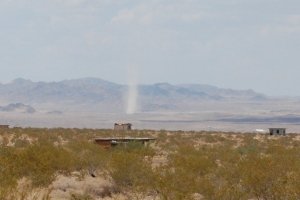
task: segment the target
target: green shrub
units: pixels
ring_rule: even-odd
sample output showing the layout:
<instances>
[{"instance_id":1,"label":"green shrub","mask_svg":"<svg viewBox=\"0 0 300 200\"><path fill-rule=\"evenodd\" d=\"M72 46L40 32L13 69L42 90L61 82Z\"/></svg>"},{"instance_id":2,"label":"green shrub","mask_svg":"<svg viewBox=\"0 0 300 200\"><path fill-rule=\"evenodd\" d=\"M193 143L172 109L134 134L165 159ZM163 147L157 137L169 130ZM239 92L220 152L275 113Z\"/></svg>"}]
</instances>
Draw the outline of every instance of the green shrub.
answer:
<instances>
[{"instance_id":1,"label":"green shrub","mask_svg":"<svg viewBox=\"0 0 300 200\"><path fill-rule=\"evenodd\" d=\"M0 199L8 200L17 199L25 199L37 187L48 187L59 174L67 175L79 171L83 178L88 172L92 175L103 175L113 181L114 185L104 188L102 198L120 192L126 195L128 199L141 199L150 194L153 198L168 199L194 199L195 194L201 194L204 199L290 199L300 199L300 144L295 135L280 138L260 137L256 140L257 134L244 134L208 132L181 132L140 130L128 132L128 136L158 136L157 142L147 146L135 142L118 146L109 150L104 150L91 141L95 136L111 136L116 134L113 130L73 129L38 129L28 128L26 129L16 129L0 130L0 134L5 140L0 148ZM17 188L17 182L23 178L33 183L27 190L15 192ZM89 191L82 195L73 194L70 199L90 199L96 195ZM153 155L162 160L162 164L151 168ZM15 147L7 147L8 140L14 133L13 140ZM24 135L34 141L31 145L24 137ZM204 141L211 144L200 143Z\"/></svg>"},{"instance_id":2,"label":"green shrub","mask_svg":"<svg viewBox=\"0 0 300 200\"><path fill-rule=\"evenodd\" d=\"M73 193L75 194L71 194L70 200L93 200L93 198L88 194L79 194Z\"/></svg>"},{"instance_id":3,"label":"green shrub","mask_svg":"<svg viewBox=\"0 0 300 200\"><path fill-rule=\"evenodd\" d=\"M87 141L72 141L74 142L70 143L66 146L72 154L74 159L73 167L74 166L76 171L86 171L90 173L92 173L96 171L96 169L101 169L101 170L105 169L108 161L109 155L107 151L95 144Z\"/></svg>"},{"instance_id":4,"label":"green shrub","mask_svg":"<svg viewBox=\"0 0 300 200\"><path fill-rule=\"evenodd\" d=\"M147 157L151 157L152 155L146 153L149 151L143 151L143 147L140 147L140 145L135 144L131 144L125 148L121 147L112 151L110 161L107 169L115 184L115 185L119 191L132 191L132 194L136 193L145 194L152 189L154 179L150 161L152 159L144 159Z\"/></svg>"}]
</instances>

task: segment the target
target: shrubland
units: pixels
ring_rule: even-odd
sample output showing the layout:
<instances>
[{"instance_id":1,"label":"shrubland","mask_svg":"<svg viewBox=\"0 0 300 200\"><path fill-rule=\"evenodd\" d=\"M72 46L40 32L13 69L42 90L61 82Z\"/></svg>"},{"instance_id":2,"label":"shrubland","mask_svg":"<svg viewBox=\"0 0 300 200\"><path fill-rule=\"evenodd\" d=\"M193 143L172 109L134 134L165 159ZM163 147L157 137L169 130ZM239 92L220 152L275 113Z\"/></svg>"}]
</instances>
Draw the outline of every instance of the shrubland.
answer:
<instances>
[{"instance_id":1,"label":"shrubland","mask_svg":"<svg viewBox=\"0 0 300 200\"><path fill-rule=\"evenodd\" d=\"M290 134L284 137L277 137L251 133L198 132L137 130L128 132L116 132L111 130L73 129L54 129L14 128L0 130L0 199L56 199L53 183L61 177L76 177L75 181L79 182L88 177L101 177L111 183L107 185L95 185L96 189L86 189L82 192L70 192L62 186L61 190L68 193L67 199L119 199L160 199L164 200L195 199L256 199L260 200L279 199L300 199L300 134ZM100 147L93 142L94 137L119 136L125 135L135 137L154 137L158 140L145 146L139 143L130 143L125 146L117 146L108 150Z\"/></svg>"}]
</instances>

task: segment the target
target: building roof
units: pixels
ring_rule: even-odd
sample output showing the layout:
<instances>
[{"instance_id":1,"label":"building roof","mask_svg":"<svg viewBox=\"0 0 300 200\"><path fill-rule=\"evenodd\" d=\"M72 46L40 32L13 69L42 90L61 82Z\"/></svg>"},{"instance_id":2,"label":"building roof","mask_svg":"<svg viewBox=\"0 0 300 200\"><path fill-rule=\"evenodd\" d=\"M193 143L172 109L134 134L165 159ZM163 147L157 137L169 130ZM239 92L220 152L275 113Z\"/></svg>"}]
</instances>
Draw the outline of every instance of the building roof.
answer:
<instances>
[{"instance_id":1,"label":"building roof","mask_svg":"<svg viewBox=\"0 0 300 200\"><path fill-rule=\"evenodd\" d=\"M133 125L130 123L115 123L115 125Z\"/></svg>"},{"instance_id":2,"label":"building roof","mask_svg":"<svg viewBox=\"0 0 300 200\"><path fill-rule=\"evenodd\" d=\"M156 138L149 138L147 137L141 138L125 137L126 138L118 137L111 137L109 138L96 138L93 140L98 141L145 141L156 140Z\"/></svg>"},{"instance_id":3,"label":"building roof","mask_svg":"<svg viewBox=\"0 0 300 200\"><path fill-rule=\"evenodd\" d=\"M268 128L271 129L287 129L285 128Z\"/></svg>"}]
</instances>

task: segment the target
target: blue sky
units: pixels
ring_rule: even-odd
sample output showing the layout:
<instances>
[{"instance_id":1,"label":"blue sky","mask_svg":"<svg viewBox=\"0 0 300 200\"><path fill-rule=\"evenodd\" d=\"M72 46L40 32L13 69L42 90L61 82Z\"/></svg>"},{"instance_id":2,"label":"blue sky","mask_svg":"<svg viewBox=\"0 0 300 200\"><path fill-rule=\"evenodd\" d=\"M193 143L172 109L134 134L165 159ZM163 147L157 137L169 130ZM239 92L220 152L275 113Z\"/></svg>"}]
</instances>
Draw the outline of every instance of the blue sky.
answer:
<instances>
[{"instance_id":1,"label":"blue sky","mask_svg":"<svg viewBox=\"0 0 300 200\"><path fill-rule=\"evenodd\" d=\"M0 82L5 83L19 77L39 81L57 81L65 79L88 77L96 77L119 83L126 83L131 74L141 83L167 82L174 83L192 83L209 84L227 88L240 89L253 89L260 92L272 95L285 95L300 96L300 0L294 0L144 0L42 0L0 0L0 66L2 70L0 77ZM129 72L134 69L134 73Z\"/></svg>"}]
</instances>

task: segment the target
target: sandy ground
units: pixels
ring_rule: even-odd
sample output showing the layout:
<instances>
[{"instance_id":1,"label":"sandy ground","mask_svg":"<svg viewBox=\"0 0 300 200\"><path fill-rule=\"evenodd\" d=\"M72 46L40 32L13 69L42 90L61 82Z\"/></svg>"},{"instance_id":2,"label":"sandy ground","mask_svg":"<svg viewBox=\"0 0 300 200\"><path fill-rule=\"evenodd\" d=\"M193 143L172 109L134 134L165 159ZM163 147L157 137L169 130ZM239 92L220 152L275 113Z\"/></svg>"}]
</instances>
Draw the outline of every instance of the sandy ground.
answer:
<instances>
[{"instance_id":1,"label":"sandy ground","mask_svg":"<svg viewBox=\"0 0 300 200\"><path fill-rule=\"evenodd\" d=\"M94 178L90 176L87 176L82 179L79 178L80 174L76 178L76 173L75 175L70 177L60 176L57 177L56 181L54 181L50 187L52 190L50 194L51 199L62 200L69 199L71 194L82 194L80 195L88 194L92 196L97 199L102 199L106 196L105 192L107 193L106 189L108 189L113 186L112 185L110 181L105 179L104 178L99 176ZM112 199L110 198L104 198L107 199Z\"/></svg>"}]
</instances>

